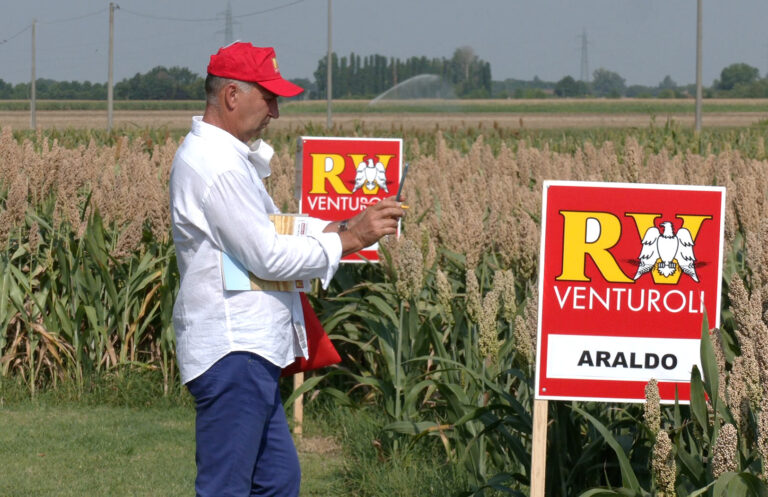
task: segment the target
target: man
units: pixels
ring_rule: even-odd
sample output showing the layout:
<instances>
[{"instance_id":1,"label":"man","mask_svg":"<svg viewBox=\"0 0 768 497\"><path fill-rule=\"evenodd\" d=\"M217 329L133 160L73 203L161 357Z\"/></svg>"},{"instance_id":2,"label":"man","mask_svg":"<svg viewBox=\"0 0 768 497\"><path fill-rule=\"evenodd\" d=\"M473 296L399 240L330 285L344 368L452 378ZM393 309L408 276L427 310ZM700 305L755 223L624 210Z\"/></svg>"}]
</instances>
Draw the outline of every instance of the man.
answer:
<instances>
[{"instance_id":1,"label":"man","mask_svg":"<svg viewBox=\"0 0 768 497\"><path fill-rule=\"evenodd\" d=\"M278 235L267 215L278 212L261 180L270 174L269 162L274 150L259 139L250 147L247 143L260 135L271 119L279 118L277 96L293 97L304 90L281 77L273 48L257 48L248 43L234 43L211 55L206 82L206 108L203 117L194 117L192 127L173 159L170 184L172 227L181 281L173 313L181 378L196 400L196 493L200 497L289 496L298 496L300 477L299 463L280 400L278 381L281 369L307 353L300 301L296 293L265 291L224 291L220 262L224 251L262 280L283 281L318 278L326 287L338 267L340 257L363 248L396 231L398 219L404 214L398 202L387 198L344 223L310 222L309 236Z\"/></svg>"}]
</instances>

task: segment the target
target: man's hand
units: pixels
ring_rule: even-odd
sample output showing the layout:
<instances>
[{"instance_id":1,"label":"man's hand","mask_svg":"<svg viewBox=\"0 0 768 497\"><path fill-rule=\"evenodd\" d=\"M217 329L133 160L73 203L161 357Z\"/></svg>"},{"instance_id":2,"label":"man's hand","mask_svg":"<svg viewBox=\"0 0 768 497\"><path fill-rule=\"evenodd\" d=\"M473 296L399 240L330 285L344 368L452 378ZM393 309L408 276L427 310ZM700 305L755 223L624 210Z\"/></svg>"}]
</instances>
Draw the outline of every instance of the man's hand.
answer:
<instances>
[{"instance_id":1,"label":"man's hand","mask_svg":"<svg viewBox=\"0 0 768 497\"><path fill-rule=\"evenodd\" d=\"M360 250L373 244L385 235L396 234L398 221L405 213L400 202L395 201L393 197L389 197L369 207L349 220L345 231L339 231L339 222L329 224L324 231L338 231L341 239L342 247L342 255L347 255Z\"/></svg>"}]
</instances>

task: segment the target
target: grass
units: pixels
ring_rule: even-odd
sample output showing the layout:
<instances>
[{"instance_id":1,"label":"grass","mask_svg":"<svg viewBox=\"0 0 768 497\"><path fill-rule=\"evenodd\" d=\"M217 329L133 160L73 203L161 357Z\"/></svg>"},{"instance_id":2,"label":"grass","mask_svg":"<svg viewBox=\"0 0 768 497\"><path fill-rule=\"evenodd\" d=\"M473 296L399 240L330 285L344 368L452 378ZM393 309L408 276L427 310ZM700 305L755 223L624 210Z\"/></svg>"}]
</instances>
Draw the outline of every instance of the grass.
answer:
<instances>
[{"instance_id":1,"label":"grass","mask_svg":"<svg viewBox=\"0 0 768 497\"><path fill-rule=\"evenodd\" d=\"M23 385L12 380L0 379L0 494L4 497L157 496L185 496L193 493L195 473L194 460L194 406L186 390L160 395L160 382L150 374L127 374L123 376L112 375L88 380L83 391L62 384L31 399ZM376 497L416 497L426 495L452 495L469 487L458 468L445 462L445 453L439 447L421 445L407 450L391 451L391 441L380 428L388 422L375 407L350 409L315 400L305 409L304 436L296 441L302 468L302 497L349 495Z\"/></svg>"},{"instance_id":2,"label":"grass","mask_svg":"<svg viewBox=\"0 0 768 497\"><path fill-rule=\"evenodd\" d=\"M333 433L343 448L343 469L340 474L343 478L343 490L330 495L352 495L362 497L393 497L451 496L468 489L470 485L466 471L457 464L447 462L445 452L438 442L407 445L407 439L400 439L401 449L392 449L393 437L381 429L392 420L387 419L380 407L374 406L355 408L342 407L332 404L313 406L309 409L315 421L326 432Z\"/></svg>"},{"instance_id":3,"label":"grass","mask_svg":"<svg viewBox=\"0 0 768 497\"><path fill-rule=\"evenodd\" d=\"M50 388L32 399L22 384L11 380L0 378L0 497L159 496L185 496L193 494L195 473L194 408L192 398L184 389L163 397L161 383L153 374L130 374L89 378L84 389L79 390L62 383L55 389ZM305 420L303 439L296 442L302 466L302 497L320 497L348 494L344 489L344 456L339 445L327 431L331 428L327 423L309 416Z\"/></svg>"},{"instance_id":4,"label":"grass","mask_svg":"<svg viewBox=\"0 0 768 497\"><path fill-rule=\"evenodd\" d=\"M191 407L145 408L76 405L60 406L30 402L0 409L0 495L7 497L156 496L185 496L193 493L195 473L194 460L194 411ZM344 494L341 450L331 438L315 434L312 421L308 420L309 434L298 444L303 473L302 497L320 497Z\"/></svg>"},{"instance_id":5,"label":"grass","mask_svg":"<svg viewBox=\"0 0 768 497\"><path fill-rule=\"evenodd\" d=\"M0 497L146 496L186 496L193 492L195 474L194 459L194 408L192 398L184 389L163 397L160 380L152 373L132 373L89 378L82 390L65 383L45 390L33 398L19 381L0 379ZM387 423L375 407L353 409L336 407L316 400L305 407L304 436L296 442L302 469L302 497L322 497L342 495L415 497L425 495L451 495L466 488L466 483L445 460L442 451L420 447L385 457L381 447L391 443L380 428ZM286 381L282 389L285 397L291 387Z\"/></svg>"},{"instance_id":6,"label":"grass","mask_svg":"<svg viewBox=\"0 0 768 497\"><path fill-rule=\"evenodd\" d=\"M190 495L194 479L194 412L188 408L143 408L37 405L31 404L0 408L0 465L3 469L0 479L0 495L17 497L30 496L125 496Z\"/></svg>"}]
</instances>

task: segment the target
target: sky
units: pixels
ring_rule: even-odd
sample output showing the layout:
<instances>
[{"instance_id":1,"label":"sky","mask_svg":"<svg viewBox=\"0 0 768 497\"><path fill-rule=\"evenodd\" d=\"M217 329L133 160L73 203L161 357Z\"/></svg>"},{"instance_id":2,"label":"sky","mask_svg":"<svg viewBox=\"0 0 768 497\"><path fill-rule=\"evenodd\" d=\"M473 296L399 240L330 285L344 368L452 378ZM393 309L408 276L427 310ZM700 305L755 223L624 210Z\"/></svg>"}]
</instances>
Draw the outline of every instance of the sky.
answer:
<instances>
[{"instance_id":1,"label":"sky","mask_svg":"<svg viewBox=\"0 0 768 497\"><path fill-rule=\"evenodd\" d=\"M377 54L405 59L411 56L450 58L457 47L470 46L480 58L491 64L492 80L514 79L556 81L568 75L581 78L582 33L586 33L589 74L599 67L619 73L628 83L655 86L668 75L679 85L695 83L696 0L332 0L332 47L340 56L353 52L362 56ZM313 79L318 62L328 51L328 0L117 0L114 35L114 82L159 66L181 66L203 76L210 55L225 43L225 13L229 4L233 18L233 38L275 48L283 77ZM102 0L0 0L0 79L14 84L31 80L32 24L36 19L36 76L55 80L106 82L108 71L109 2ZM762 76L768 71L768 37L764 28L768 15L767 0L703 0L703 84L708 87L730 63L743 62L758 68Z\"/></svg>"}]
</instances>

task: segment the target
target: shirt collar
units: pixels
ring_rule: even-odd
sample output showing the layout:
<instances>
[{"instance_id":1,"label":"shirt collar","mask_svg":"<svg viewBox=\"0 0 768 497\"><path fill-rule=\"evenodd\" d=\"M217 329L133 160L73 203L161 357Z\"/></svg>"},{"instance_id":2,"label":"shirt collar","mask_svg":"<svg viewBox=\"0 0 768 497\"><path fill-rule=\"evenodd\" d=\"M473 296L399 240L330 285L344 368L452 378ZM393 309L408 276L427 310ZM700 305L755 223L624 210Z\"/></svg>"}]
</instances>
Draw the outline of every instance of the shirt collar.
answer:
<instances>
[{"instance_id":1,"label":"shirt collar","mask_svg":"<svg viewBox=\"0 0 768 497\"><path fill-rule=\"evenodd\" d=\"M274 154L274 149L268 144L261 139L257 139L250 147L248 154L248 159L255 168L260 179L263 179L271 175L270 161Z\"/></svg>"},{"instance_id":2,"label":"shirt collar","mask_svg":"<svg viewBox=\"0 0 768 497\"><path fill-rule=\"evenodd\" d=\"M255 141L249 146L238 139L228 132L218 127L202 121L202 116L194 116L191 131L195 135L203 137L207 137L223 141L232 146L246 159L253 165L260 179L263 179L271 175L270 161L274 154L274 149L268 144L261 139Z\"/></svg>"}]
</instances>

